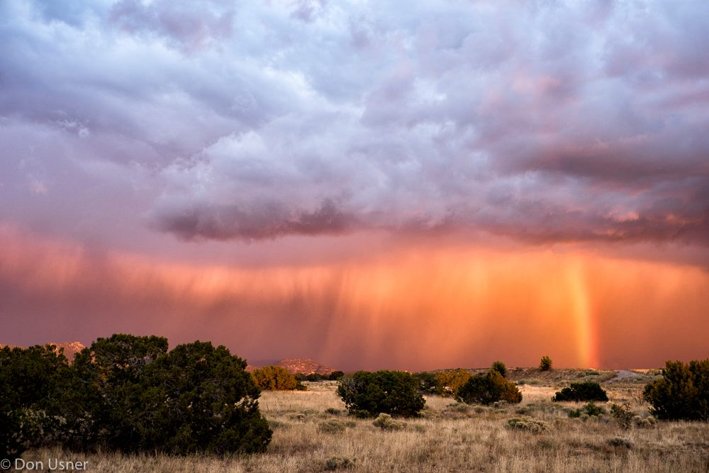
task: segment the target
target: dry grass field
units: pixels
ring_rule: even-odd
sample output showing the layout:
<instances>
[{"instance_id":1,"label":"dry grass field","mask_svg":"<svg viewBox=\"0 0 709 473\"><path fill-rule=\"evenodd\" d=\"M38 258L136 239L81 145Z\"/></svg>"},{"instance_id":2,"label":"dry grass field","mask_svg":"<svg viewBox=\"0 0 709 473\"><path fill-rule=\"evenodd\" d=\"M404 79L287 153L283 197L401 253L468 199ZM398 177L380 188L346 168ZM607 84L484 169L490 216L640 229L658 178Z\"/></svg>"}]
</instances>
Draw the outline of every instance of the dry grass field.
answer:
<instances>
[{"instance_id":1,"label":"dry grass field","mask_svg":"<svg viewBox=\"0 0 709 473\"><path fill-rule=\"evenodd\" d=\"M468 406L456 403L450 398L428 397L423 417L417 419L395 420L391 429L376 428L371 419L349 418L335 392L336 382L309 383L307 391L262 393L261 406L275 433L265 454L233 458L148 456L130 457L112 454L79 455L49 450L28 452L23 458L45 461L50 458L88 461L87 472L261 472L274 473L331 471L368 472L603 472L643 473L652 472L709 472L709 423L667 422L654 423L648 419L647 406L639 398L644 385L653 373L633 372L597 372L590 370L558 370L542 374L534 370L510 370L510 378L519 383L525 399L521 404L496 407ZM637 416L633 427L624 431L610 414L569 418L568 411L584 406L571 403L551 403L550 397L565 381L598 380L607 391L612 403L627 403Z\"/></svg>"}]
</instances>

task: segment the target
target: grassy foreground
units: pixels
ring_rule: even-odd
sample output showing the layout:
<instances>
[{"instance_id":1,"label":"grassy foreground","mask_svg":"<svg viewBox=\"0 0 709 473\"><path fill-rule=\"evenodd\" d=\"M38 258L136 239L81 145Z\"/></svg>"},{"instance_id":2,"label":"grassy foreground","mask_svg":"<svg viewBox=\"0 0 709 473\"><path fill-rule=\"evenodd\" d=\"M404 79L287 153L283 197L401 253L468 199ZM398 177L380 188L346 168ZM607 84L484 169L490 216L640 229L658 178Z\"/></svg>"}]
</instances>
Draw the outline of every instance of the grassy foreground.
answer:
<instances>
[{"instance_id":1,"label":"grassy foreground","mask_svg":"<svg viewBox=\"0 0 709 473\"><path fill-rule=\"evenodd\" d=\"M347 416L342 403L335 393L336 382L308 383L308 391L263 392L260 407L274 430L272 443L265 454L234 458L149 456L143 455L131 457L114 454L77 454L53 450L29 451L23 459L45 461L49 458L88 462L86 472L267 472L278 473L334 471L367 472L643 472L709 472L709 423L661 422L654 424L647 420L647 405L641 402L642 387L652 376L646 373L557 370L550 373L540 373L534 370L510 370L510 378L520 383L525 400L519 405L496 407L466 406L444 397L428 397L422 418L395 421L394 429L386 430L374 426L371 419L355 419ZM608 392L611 403L628 403L641 422L624 431L610 415L570 418L567 411L584 406L571 403L551 403L551 396L565 381L598 380ZM520 419L515 429L509 426L510 419Z\"/></svg>"}]
</instances>

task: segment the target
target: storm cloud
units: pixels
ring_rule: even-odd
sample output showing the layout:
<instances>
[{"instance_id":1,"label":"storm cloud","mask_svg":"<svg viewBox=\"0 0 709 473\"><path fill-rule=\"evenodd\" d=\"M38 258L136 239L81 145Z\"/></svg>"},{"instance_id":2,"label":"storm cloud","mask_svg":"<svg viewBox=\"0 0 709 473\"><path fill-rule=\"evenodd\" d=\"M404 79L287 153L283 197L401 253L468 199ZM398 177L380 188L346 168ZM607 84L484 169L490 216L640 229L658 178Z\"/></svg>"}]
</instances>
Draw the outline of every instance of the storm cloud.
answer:
<instances>
[{"instance_id":1,"label":"storm cloud","mask_svg":"<svg viewBox=\"0 0 709 473\"><path fill-rule=\"evenodd\" d=\"M705 2L461 2L344 2L306 1L178 3L167 1L36 2L9 0L0 4L0 219L111 241L117 233L167 233L183 240L260 240L296 235L330 235L369 230L402 234L440 232L485 233L534 242L603 241L614 243L671 241L706 247L709 243L709 106L709 5Z\"/></svg>"}]
</instances>

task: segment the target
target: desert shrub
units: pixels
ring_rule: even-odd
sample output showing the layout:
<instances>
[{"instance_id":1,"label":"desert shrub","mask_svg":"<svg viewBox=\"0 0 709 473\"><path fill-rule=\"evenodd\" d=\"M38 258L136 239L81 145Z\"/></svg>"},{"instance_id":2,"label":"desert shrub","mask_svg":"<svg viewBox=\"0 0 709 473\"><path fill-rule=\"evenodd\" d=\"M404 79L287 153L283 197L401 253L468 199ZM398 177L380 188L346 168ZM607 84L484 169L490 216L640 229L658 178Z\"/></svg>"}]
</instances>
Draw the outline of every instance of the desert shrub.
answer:
<instances>
[{"instance_id":1,"label":"desert shrub","mask_svg":"<svg viewBox=\"0 0 709 473\"><path fill-rule=\"evenodd\" d=\"M157 359L166 355L168 346L167 338L153 336L143 337L121 334L115 334L108 338L100 338L76 355L72 367L81 384L71 391L74 404L77 408L69 417L75 427L71 429L72 433L65 440L65 444L74 450L98 447L121 450L140 449L139 421L143 412L138 399L143 390L145 369Z\"/></svg>"},{"instance_id":2,"label":"desert shrub","mask_svg":"<svg viewBox=\"0 0 709 473\"><path fill-rule=\"evenodd\" d=\"M333 471L345 469L349 469L354 468L355 462L349 458L339 457L331 457L326 460L323 467L324 471Z\"/></svg>"},{"instance_id":3,"label":"desert shrub","mask_svg":"<svg viewBox=\"0 0 709 473\"><path fill-rule=\"evenodd\" d=\"M690 361L688 365L680 361L668 361L662 372L662 378L654 381L644 387L643 398L651 404L651 413L659 419L670 420L709 420L709 359L700 361Z\"/></svg>"},{"instance_id":4,"label":"desert shrub","mask_svg":"<svg viewBox=\"0 0 709 473\"><path fill-rule=\"evenodd\" d=\"M337 370L332 372L327 375L327 379L331 381L337 381L341 379L344 375L344 371L342 371Z\"/></svg>"},{"instance_id":5,"label":"desert shrub","mask_svg":"<svg viewBox=\"0 0 709 473\"><path fill-rule=\"evenodd\" d=\"M630 440L619 437L615 437L607 440L607 445L616 449L628 450L633 448L633 444Z\"/></svg>"},{"instance_id":6,"label":"desert shrub","mask_svg":"<svg viewBox=\"0 0 709 473\"><path fill-rule=\"evenodd\" d=\"M472 377L471 373L467 370L460 368L455 369L451 369L439 371L435 373L438 393L435 393L446 396L454 396L457 391Z\"/></svg>"},{"instance_id":7,"label":"desert shrub","mask_svg":"<svg viewBox=\"0 0 709 473\"><path fill-rule=\"evenodd\" d=\"M318 424L318 431L323 433L332 434L336 434L344 432L348 426L345 423L335 419L331 419Z\"/></svg>"},{"instance_id":8,"label":"desert shrub","mask_svg":"<svg viewBox=\"0 0 709 473\"><path fill-rule=\"evenodd\" d=\"M118 334L106 339L101 338L77 355L71 366L52 350L33 347L22 351L7 364L6 352L0 355L0 377L25 375L20 381L22 387L14 392L15 399L8 399L17 406L0 426L14 425L32 441L22 443L22 447L58 444L72 450L104 449L110 451L134 452L145 451L184 454L196 452L221 453L263 451L270 440L271 431L259 412L257 399L260 393L245 369L246 364L242 359L232 356L226 348L198 342L179 346L167 353L167 340L159 337L139 337ZM4 397L7 384L3 382L0 388Z\"/></svg>"},{"instance_id":9,"label":"desert shrub","mask_svg":"<svg viewBox=\"0 0 709 473\"><path fill-rule=\"evenodd\" d=\"M603 407L599 406L592 402L590 402L581 408L569 411L569 417L573 418L586 417L597 417L606 414L606 411Z\"/></svg>"},{"instance_id":10,"label":"desert shrub","mask_svg":"<svg viewBox=\"0 0 709 473\"><path fill-rule=\"evenodd\" d=\"M271 439L271 431L258 409L259 390L245 370L246 361L234 356L223 346L213 347L211 343L195 342L190 344L179 345L165 356L158 359L146 369L142 389L138 398L141 416L135 420L140 432L142 450L161 451L173 454L189 454L198 452L222 454L229 453L247 453L264 451Z\"/></svg>"},{"instance_id":11,"label":"desert shrub","mask_svg":"<svg viewBox=\"0 0 709 473\"><path fill-rule=\"evenodd\" d=\"M505 363L501 361L495 361L491 366L490 370L496 371L503 377L507 377L507 369Z\"/></svg>"},{"instance_id":12,"label":"desert shrub","mask_svg":"<svg viewBox=\"0 0 709 473\"><path fill-rule=\"evenodd\" d=\"M505 401L511 403L519 403L522 399L521 393L514 383L507 380L496 371L490 370L488 373L472 376L467 383L460 387L456 394L456 399L469 404L475 403L488 405L500 401Z\"/></svg>"},{"instance_id":13,"label":"desert shrub","mask_svg":"<svg viewBox=\"0 0 709 473\"><path fill-rule=\"evenodd\" d=\"M523 431L533 433L542 433L548 431L549 429L548 425L545 422L531 418L513 418L508 420L506 425L507 429Z\"/></svg>"},{"instance_id":14,"label":"desert shrub","mask_svg":"<svg viewBox=\"0 0 709 473\"><path fill-rule=\"evenodd\" d=\"M419 392L417 380L409 373L394 371L384 371L370 372L360 371L351 375L347 375L340 380L337 391L344 402L350 414L372 416L382 413L398 416L417 416L424 406L425 401Z\"/></svg>"},{"instance_id":15,"label":"desert shrub","mask_svg":"<svg viewBox=\"0 0 709 473\"><path fill-rule=\"evenodd\" d=\"M633 420L635 416L630 409L630 407L626 404L618 405L620 404L612 404L610 409L611 415L616 421L620 427L627 430L631 427Z\"/></svg>"},{"instance_id":16,"label":"desert shrub","mask_svg":"<svg viewBox=\"0 0 709 473\"><path fill-rule=\"evenodd\" d=\"M552 359L548 356L546 355L541 358L539 368L542 371L550 371L552 368Z\"/></svg>"},{"instance_id":17,"label":"desert shrub","mask_svg":"<svg viewBox=\"0 0 709 473\"><path fill-rule=\"evenodd\" d=\"M552 399L554 401L573 401L577 402L584 401L594 401L607 402L608 400L607 394L597 382L582 382L580 383L571 383L570 387L565 387L560 391L556 393Z\"/></svg>"},{"instance_id":18,"label":"desert shrub","mask_svg":"<svg viewBox=\"0 0 709 473\"><path fill-rule=\"evenodd\" d=\"M292 375L296 380L298 382L306 381L311 382L318 382L327 379L321 375L317 373L296 373ZM265 389L264 387L260 389Z\"/></svg>"},{"instance_id":19,"label":"desert shrub","mask_svg":"<svg viewBox=\"0 0 709 473\"><path fill-rule=\"evenodd\" d=\"M656 421L654 417L642 417L637 415L632 417L632 421L633 425L638 428L651 428L656 425Z\"/></svg>"},{"instance_id":20,"label":"desert shrub","mask_svg":"<svg viewBox=\"0 0 709 473\"><path fill-rule=\"evenodd\" d=\"M301 386L297 378L285 368L277 366L266 366L252 371L251 375L256 385L263 390L297 390ZM306 374L306 379L310 380L307 376ZM317 379L321 380L322 378Z\"/></svg>"},{"instance_id":21,"label":"desert shrub","mask_svg":"<svg viewBox=\"0 0 709 473\"><path fill-rule=\"evenodd\" d=\"M439 384L435 374L430 372L419 372L413 374L419 385L419 390L421 394L430 395L439 395L443 394L442 388Z\"/></svg>"},{"instance_id":22,"label":"desert shrub","mask_svg":"<svg viewBox=\"0 0 709 473\"><path fill-rule=\"evenodd\" d=\"M383 413L378 415L376 419L371 423L376 427L381 428L379 429L390 431L401 430L404 428L404 424L394 419L388 414Z\"/></svg>"}]
</instances>

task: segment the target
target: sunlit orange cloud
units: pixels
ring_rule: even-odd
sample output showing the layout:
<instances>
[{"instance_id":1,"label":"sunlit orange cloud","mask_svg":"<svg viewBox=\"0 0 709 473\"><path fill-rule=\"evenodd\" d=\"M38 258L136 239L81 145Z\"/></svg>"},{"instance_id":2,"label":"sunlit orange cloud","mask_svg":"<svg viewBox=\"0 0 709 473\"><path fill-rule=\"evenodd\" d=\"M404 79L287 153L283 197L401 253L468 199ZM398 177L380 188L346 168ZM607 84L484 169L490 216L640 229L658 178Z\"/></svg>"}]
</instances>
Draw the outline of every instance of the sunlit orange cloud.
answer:
<instances>
[{"instance_id":1,"label":"sunlit orange cloud","mask_svg":"<svg viewBox=\"0 0 709 473\"><path fill-rule=\"evenodd\" d=\"M709 275L702 269L665 263L622 260L572 248L503 250L472 246L435 248L421 244L408 244L358 260L317 265L254 268L208 267L154 260L143 255L88 251L75 244L42 240L12 229L0 229L0 343L39 343L50 340L90 340L116 332L165 335L174 343L201 339L227 345L232 351L251 360L275 359L287 356L308 356L341 369L380 368L428 369L459 366L480 367L500 358L512 366L534 366L542 355L549 354L557 366L596 367L657 367L666 360L707 357L709 348L705 335L709 328Z\"/></svg>"}]
</instances>

